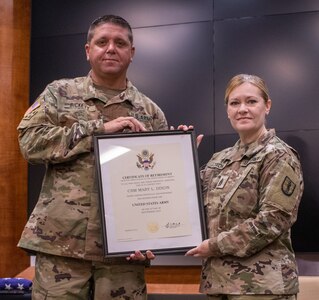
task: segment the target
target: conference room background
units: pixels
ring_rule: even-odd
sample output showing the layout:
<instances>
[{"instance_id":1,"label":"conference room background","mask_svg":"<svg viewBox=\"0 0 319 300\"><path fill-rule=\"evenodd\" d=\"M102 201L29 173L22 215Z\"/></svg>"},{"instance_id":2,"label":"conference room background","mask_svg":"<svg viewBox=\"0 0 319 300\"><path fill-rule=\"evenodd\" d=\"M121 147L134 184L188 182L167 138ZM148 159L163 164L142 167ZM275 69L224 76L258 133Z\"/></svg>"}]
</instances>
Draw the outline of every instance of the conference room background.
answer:
<instances>
[{"instance_id":1,"label":"conference room background","mask_svg":"<svg viewBox=\"0 0 319 300\"><path fill-rule=\"evenodd\" d=\"M267 127L276 129L278 136L296 149L300 155L304 173L305 189L300 207L298 219L292 230L293 247L298 252L319 252L318 230L319 226L319 177L317 173L319 169L319 98L319 1L313 0L240 0L97 0L52 0L48 1L32 0L31 62L30 105L48 84L56 79L87 75L90 68L85 55L84 46L89 25L95 18L105 14L117 14L128 20L133 28L136 54L128 72L128 78L143 92L156 102L165 113L170 125L193 124L197 133L204 133L204 139L198 150L200 164L207 162L213 153L234 144L238 137L229 124L223 100L225 86L232 76L239 73L255 74L265 79L268 84L273 105L267 120ZM43 166L29 165L28 196L28 214L32 211L39 194L44 170Z\"/></svg>"}]
</instances>

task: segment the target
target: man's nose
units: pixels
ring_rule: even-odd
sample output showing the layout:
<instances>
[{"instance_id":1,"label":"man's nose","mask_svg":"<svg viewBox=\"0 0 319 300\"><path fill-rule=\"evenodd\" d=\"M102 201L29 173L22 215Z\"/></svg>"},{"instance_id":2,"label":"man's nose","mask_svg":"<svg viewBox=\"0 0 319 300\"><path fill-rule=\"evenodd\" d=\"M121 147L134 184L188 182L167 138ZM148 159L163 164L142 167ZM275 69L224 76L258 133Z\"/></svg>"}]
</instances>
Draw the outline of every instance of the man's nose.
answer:
<instances>
[{"instance_id":1,"label":"man's nose","mask_svg":"<svg viewBox=\"0 0 319 300\"><path fill-rule=\"evenodd\" d=\"M115 50L115 43L111 41L110 40L107 46L107 52L114 52Z\"/></svg>"}]
</instances>

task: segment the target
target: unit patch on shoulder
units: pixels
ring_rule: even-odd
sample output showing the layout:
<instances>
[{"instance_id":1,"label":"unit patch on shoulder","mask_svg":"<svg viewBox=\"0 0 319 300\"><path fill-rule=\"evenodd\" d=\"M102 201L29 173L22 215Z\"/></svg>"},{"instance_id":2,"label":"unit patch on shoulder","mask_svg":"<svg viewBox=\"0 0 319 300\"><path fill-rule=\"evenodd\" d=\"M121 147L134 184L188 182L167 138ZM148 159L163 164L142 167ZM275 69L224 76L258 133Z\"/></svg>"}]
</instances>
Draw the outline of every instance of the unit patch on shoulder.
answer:
<instances>
[{"instance_id":1,"label":"unit patch on shoulder","mask_svg":"<svg viewBox=\"0 0 319 300\"><path fill-rule=\"evenodd\" d=\"M287 196L291 196L293 193L295 189L296 185L288 176L286 176L282 184L281 188L283 193Z\"/></svg>"}]
</instances>

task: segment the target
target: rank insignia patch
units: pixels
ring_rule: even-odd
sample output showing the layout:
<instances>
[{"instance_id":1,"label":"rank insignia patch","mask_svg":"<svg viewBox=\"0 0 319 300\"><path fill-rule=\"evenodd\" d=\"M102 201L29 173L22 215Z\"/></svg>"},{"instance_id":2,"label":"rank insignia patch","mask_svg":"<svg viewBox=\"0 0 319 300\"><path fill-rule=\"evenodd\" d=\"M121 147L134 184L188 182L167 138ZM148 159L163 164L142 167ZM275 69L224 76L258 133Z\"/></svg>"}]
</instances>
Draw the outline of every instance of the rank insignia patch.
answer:
<instances>
[{"instance_id":1,"label":"rank insignia patch","mask_svg":"<svg viewBox=\"0 0 319 300\"><path fill-rule=\"evenodd\" d=\"M222 175L218 182L216 186L216 188L220 189L224 188L225 185L228 180L229 176L224 175L223 177Z\"/></svg>"},{"instance_id":2,"label":"rank insignia patch","mask_svg":"<svg viewBox=\"0 0 319 300\"><path fill-rule=\"evenodd\" d=\"M282 187L282 192L287 196L291 196L293 193L295 189L296 185L288 176L286 176L282 184L281 189Z\"/></svg>"}]
</instances>

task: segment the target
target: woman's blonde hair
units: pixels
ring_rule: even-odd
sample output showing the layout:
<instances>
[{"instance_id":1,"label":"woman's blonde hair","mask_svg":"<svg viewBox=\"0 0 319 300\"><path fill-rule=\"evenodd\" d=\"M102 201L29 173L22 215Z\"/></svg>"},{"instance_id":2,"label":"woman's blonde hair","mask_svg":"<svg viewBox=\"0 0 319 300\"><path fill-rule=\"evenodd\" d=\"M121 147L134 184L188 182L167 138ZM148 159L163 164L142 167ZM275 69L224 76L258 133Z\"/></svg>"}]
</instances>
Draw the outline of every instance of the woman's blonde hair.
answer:
<instances>
[{"instance_id":1,"label":"woman's blonde hair","mask_svg":"<svg viewBox=\"0 0 319 300\"><path fill-rule=\"evenodd\" d=\"M228 104L229 96L232 91L237 87L246 82L248 82L255 86L260 90L262 98L265 100L265 103L270 99L268 89L264 80L261 78L255 75L243 74L239 74L230 79L230 80L227 85L225 92L225 95L224 99L226 104Z\"/></svg>"}]
</instances>

